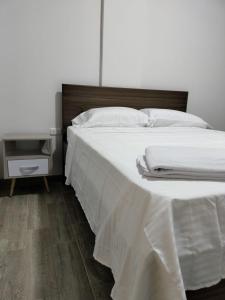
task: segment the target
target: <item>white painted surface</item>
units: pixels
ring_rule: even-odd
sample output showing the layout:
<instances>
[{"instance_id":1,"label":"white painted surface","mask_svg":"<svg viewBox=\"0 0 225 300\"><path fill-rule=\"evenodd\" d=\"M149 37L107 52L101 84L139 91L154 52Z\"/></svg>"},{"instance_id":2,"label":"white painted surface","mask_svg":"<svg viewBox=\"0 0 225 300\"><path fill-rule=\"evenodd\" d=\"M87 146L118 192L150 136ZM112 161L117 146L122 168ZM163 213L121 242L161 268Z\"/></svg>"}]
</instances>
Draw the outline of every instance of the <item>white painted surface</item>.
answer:
<instances>
[{"instance_id":1,"label":"white painted surface","mask_svg":"<svg viewBox=\"0 0 225 300\"><path fill-rule=\"evenodd\" d=\"M8 173L10 177L20 177L29 176L44 175L48 175L49 171L48 163L48 159L32 159L28 160L9 160L8 163Z\"/></svg>"},{"instance_id":2,"label":"white painted surface","mask_svg":"<svg viewBox=\"0 0 225 300\"><path fill-rule=\"evenodd\" d=\"M170 1L160 0L105 0L104 58L103 85L151 88L185 90L189 91L188 111L203 117L217 129L225 130L225 8L225 1L221 0L174 0Z\"/></svg>"},{"instance_id":3,"label":"white painted surface","mask_svg":"<svg viewBox=\"0 0 225 300\"><path fill-rule=\"evenodd\" d=\"M47 0L0 0L0 41L1 45L0 56L0 141L4 133L13 132L44 132L49 133L49 128L61 128L61 83L70 83L98 84L99 42L100 10L100 0ZM61 173L61 135L53 140L54 147L59 147L54 155L54 174ZM0 179L2 176L2 162L0 158Z\"/></svg>"}]
</instances>

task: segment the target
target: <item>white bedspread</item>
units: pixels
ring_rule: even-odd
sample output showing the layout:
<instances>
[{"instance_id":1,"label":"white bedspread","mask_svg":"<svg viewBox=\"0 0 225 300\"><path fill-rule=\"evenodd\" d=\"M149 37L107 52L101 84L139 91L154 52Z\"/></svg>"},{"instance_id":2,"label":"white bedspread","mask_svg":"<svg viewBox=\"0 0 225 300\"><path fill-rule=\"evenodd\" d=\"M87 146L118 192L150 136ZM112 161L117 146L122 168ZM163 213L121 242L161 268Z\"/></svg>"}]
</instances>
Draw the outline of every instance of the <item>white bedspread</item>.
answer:
<instances>
[{"instance_id":1,"label":"white bedspread","mask_svg":"<svg viewBox=\"0 0 225 300\"><path fill-rule=\"evenodd\" d=\"M207 148L206 144L204 147L191 146L163 145L154 145L150 146L145 149L145 155L137 158L137 164L142 174L148 176L170 178L196 179L209 180L220 180L225 181L225 150L223 146L216 147L212 147L210 143Z\"/></svg>"},{"instance_id":2,"label":"white bedspread","mask_svg":"<svg viewBox=\"0 0 225 300\"><path fill-rule=\"evenodd\" d=\"M80 129L68 127L68 148L66 162L66 168L67 184L72 184L80 201L92 229L96 235L94 256L97 260L111 268L115 279L115 283L112 293L112 298L118 300L186 300L185 289L196 289L212 285L225 277L225 183L221 182L153 179L141 177L136 166L136 157L142 154L147 146L156 144L169 145L208 145L225 148L225 133L210 130L193 128L100 128Z\"/></svg>"}]
</instances>

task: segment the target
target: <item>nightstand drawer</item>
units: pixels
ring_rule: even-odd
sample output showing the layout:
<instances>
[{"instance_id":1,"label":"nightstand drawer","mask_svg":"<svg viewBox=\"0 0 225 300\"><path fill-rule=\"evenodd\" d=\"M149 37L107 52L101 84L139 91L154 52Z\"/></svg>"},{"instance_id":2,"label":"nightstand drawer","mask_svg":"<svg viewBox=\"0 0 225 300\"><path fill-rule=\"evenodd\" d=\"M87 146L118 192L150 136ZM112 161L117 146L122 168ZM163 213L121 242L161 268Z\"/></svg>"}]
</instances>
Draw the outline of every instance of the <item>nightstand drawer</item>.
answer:
<instances>
[{"instance_id":1,"label":"nightstand drawer","mask_svg":"<svg viewBox=\"0 0 225 300\"><path fill-rule=\"evenodd\" d=\"M21 177L28 176L43 175L47 175L49 171L48 160L49 159L32 159L28 160L9 160L8 163L8 173L9 177Z\"/></svg>"}]
</instances>

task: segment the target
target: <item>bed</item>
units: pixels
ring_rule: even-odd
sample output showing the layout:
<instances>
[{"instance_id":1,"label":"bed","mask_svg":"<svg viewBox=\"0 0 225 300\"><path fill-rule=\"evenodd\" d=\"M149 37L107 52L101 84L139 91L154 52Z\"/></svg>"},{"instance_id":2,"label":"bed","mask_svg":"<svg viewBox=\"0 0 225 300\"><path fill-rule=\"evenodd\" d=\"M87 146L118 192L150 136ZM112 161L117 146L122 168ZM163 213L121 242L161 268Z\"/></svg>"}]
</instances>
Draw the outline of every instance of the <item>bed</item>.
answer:
<instances>
[{"instance_id":1,"label":"bed","mask_svg":"<svg viewBox=\"0 0 225 300\"><path fill-rule=\"evenodd\" d=\"M221 262L224 258L223 245L221 245L221 234L225 234L223 226L225 185L221 182L196 182L173 180L155 180L151 181L144 179L138 174L136 166L132 162L135 158L147 145L149 139L161 140L169 137L175 141L188 142L192 139L204 143L203 135L214 140L216 144L221 138L221 132L208 137L210 131L199 129L162 128L157 130L142 128L108 128L80 129L69 127L72 118L85 110L96 107L109 106L126 106L136 108L154 107L163 108L168 108L185 111L187 103L187 92L164 91L97 87L70 85L63 85L63 122L64 134L68 133L68 147L66 163L67 184L71 184L74 188L85 213L92 230L96 235L96 240L94 256L97 260L111 268L115 279L115 285L112 292L112 297L117 300L154 299L186 299L184 290L191 289L197 290L217 283L224 277L225 270L217 270L222 267ZM188 299L224 299L224 285L223 281L218 286L193 292L187 292ZM192 236L193 243L197 243L197 249L202 249L202 254L207 253L207 259L202 259L203 255L192 256L188 254L184 238L190 238L188 234ZM191 229L186 230L189 219L193 212L193 207L195 211ZM215 222L219 218L220 230ZM203 249L205 244L210 245L207 249ZM217 218L215 213L222 214ZM171 207L173 219L171 221ZM205 282L200 282L203 277Z\"/></svg>"}]
</instances>

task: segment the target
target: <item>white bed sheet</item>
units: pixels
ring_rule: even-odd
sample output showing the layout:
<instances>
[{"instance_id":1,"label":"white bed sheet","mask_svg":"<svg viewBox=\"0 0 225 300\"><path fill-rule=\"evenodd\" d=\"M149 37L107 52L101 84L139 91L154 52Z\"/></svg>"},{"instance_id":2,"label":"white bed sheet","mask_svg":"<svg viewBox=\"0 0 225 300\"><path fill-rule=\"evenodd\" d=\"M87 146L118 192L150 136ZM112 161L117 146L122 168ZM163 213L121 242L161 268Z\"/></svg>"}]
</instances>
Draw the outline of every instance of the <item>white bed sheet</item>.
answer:
<instances>
[{"instance_id":1,"label":"white bed sheet","mask_svg":"<svg viewBox=\"0 0 225 300\"><path fill-rule=\"evenodd\" d=\"M225 134L222 132L197 128L79 128L68 127L68 146L65 171L67 179L67 184L71 184L74 188L92 229L96 235L94 256L97 260L111 268L114 276L115 282L112 292L112 298L116 300L181 300L186 299L185 289L197 289L215 284L225 277L225 182L174 180L143 178L138 172L136 161L137 156L142 155L146 147L153 144L182 145L195 145L225 148Z\"/></svg>"}]
</instances>

